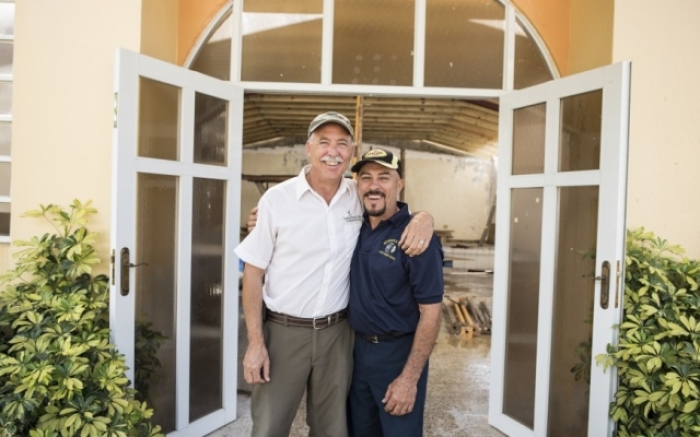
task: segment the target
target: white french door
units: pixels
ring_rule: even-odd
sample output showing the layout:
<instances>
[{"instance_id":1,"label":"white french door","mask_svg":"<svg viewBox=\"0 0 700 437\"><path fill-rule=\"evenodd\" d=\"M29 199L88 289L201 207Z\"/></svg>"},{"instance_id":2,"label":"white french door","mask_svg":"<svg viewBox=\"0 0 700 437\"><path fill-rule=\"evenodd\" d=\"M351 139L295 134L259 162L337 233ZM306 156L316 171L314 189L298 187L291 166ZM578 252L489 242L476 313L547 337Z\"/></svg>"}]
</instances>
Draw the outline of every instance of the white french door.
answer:
<instances>
[{"instance_id":1,"label":"white french door","mask_svg":"<svg viewBox=\"0 0 700 437\"><path fill-rule=\"evenodd\" d=\"M115 117L112 190L113 202L112 219L113 279L110 298L110 317L114 344L126 357L130 381L155 410L153 420L170 436L202 436L234 420L236 412L238 297L238 265L232 251L239 239L243 91L240 87L120 48L117 54L115 85Z\"/></svg>"},{"instance_id":2,"label":"white french door","mask_svg":"<svg viewBox=\"0 0 700 437\"><path fill-rule=\"evenodd\" d=\"M613 430L608 411L617 383L616 373L595 365L595 355L606 352L606 344L615 342L616 332L612 326L619 322L622 313L626 188L630 64L620 63L507 94L500 98L499 165L496 256L495 262L491 384L489 423L510 436L566 437L609 437Z\"/></svg>"}]
</instances>

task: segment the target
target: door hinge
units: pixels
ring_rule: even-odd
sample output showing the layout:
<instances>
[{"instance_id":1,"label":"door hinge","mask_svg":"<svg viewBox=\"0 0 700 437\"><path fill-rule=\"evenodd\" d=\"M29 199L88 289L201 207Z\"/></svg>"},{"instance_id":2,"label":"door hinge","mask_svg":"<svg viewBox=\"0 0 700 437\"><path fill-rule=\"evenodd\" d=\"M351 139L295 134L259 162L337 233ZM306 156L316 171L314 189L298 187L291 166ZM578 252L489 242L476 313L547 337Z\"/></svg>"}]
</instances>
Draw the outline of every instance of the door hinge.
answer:
<instances>
[{"instance_id":1,"label":"door hinge","mask_svg":"<svg viewBox=\"0 0 700 437\"><path fill-rule=\"evenodd\" d=\"M113 128L117 128L118 123L117 118L118 120L118 92L114 92L113 115Z\"/></svg>"},{"instance_id":2,"label":"door hinge","mask_svg":"<svg viewBox=\"0 0 700 437\"><path fill-rule=\"evenodd\" d=\"M110 258L111 278L111 284L115 286L115 251L116 250L112 249Z\"/></svg>"}]
</instances>

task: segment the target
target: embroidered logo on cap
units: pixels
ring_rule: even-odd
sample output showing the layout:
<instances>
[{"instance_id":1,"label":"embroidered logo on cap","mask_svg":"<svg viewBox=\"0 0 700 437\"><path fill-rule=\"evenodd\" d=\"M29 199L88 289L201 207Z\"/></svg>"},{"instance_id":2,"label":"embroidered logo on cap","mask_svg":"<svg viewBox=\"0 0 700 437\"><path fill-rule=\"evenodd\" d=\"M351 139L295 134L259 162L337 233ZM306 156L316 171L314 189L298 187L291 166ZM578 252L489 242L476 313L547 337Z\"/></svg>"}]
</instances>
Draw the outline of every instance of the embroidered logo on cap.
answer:
<instances>
[{"instance_id":1,"label":"embroidered logo on cap","mask_svg":"<svg viewBox=\"0 0 700 437\"><path fill-rule=\"evenodd\" d=\"M367 152L363 155L363 159L368 158L374 158L383 157L387 156L387 154L384 150L378 149L374 149L372 150Z\"/></svg>"}]
</instances>

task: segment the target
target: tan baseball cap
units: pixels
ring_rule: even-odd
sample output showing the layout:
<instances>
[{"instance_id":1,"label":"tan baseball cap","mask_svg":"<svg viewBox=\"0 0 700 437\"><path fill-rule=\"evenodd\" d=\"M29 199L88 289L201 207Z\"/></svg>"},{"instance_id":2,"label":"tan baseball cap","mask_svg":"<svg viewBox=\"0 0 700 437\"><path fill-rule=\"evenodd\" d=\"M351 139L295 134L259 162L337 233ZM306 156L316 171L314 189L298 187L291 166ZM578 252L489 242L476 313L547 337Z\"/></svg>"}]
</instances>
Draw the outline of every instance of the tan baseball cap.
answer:
<instances>
[{"instance_id":1,"label":"tan baseball cap","mask_svg":"<svg viewBox=\"0 0 700 437\"><path fill-rule=\"evenodd\" d=\"M391 152L380 149L374 149L364 153L359 161L358 161L352 166L351 171L356 173L359 172L363 165L370 162L373 162L397 171L400 177L402 174L401 163L399 158Z\"/></svg>"},{"instance_id":2,"label":"tan baseball cap","mask_svg":"<svg viewBox=\"0 0 700 437\"><path fill-rule=\"evenodd\" d=\"M341 114L336 112L331 111L318 115L310 124L308 129L308 133L307 137L310 137L313 132L321 126L330 123L334 123L339 125L343 127L350 135L354 140L354 131L352 126L348 118Z\"/></svg>"}]
</instances>

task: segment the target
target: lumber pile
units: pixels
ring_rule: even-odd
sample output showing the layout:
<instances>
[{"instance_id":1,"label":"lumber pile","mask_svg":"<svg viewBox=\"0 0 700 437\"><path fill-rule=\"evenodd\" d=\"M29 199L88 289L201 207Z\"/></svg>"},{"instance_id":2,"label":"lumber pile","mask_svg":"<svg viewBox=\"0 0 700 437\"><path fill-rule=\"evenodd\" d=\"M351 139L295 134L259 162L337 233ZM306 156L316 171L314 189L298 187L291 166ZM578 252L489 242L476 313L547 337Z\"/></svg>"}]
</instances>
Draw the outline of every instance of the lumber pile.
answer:
<instances>
[{"instance_id":1,"label":"lumber pile","mask_svg":"<svg viewBox=\"0 0 700 437\"><path fill-rule=\"evenodd\" d=\"M476 301L475 299L464 296L457 298L446 295L442 307L445 320L451 333L463 339L469 339L476 335L487 335L491 333L491 313L484 301Z\"/></svg>"}]
</instances>

